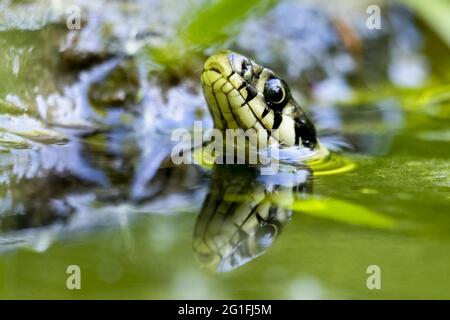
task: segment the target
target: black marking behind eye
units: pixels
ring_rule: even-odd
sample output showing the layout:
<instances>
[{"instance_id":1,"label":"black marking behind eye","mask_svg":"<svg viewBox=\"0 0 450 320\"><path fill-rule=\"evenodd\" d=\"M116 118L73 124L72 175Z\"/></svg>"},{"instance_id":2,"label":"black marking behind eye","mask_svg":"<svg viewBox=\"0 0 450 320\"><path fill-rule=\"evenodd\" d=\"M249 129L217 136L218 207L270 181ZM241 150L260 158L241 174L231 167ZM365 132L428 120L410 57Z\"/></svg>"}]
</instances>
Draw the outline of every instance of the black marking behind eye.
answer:
<instances>
[{"instance_id":1,"label":"black marking behind eye","mask_svg":"<svg viewBox=\"0 0 450 320\"><path fill-rule=\"evenodd\" d=\"M280 113L276 112L274 112L274 121L272 129L274 130L278 129L281 124L282 120L282 115Z\"/></svg>"},{"instance_id":2,"label":"black marking behind eye","mask_svg":"<svg viewBox=\"0 0 450 320\"><path fill-rule=\"evenodd\" d=\"M263 112L261 118L263 119L268 113L269 115L270 109L266 107Z\"/></svg>"},{"instance_id":3,"label":"black marking behind eye","mask_svg":"<svg viewBox=\"0 0 450 320\"><path fill-rule=\"evenodd\" d=\"M300 141L300 132L301 134L299 127L299 125L297 124L295 124L295 145L299 145Z\"/></svg>"}]
</instances>

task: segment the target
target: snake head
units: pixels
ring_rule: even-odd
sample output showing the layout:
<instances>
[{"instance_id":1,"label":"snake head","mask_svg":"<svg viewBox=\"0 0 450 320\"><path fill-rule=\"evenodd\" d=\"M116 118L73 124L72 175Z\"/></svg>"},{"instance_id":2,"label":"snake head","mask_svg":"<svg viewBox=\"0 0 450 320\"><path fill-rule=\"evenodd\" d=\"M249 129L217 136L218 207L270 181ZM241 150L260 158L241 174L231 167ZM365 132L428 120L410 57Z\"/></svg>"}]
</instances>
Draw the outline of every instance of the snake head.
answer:
<instances>
[{"instance_id":1,"label":"snake head","mask_svg":"<svg viewBox=\"0 0 450 320\"><path fill-rule=\"evenodd\" d=\"M271 70L263 67L252 60L244 56L231 51L223 51L210 56L205 63L201 78L205 98L214 120L215 127L219 129L255 129L259 137L267 140L269 144L276 143L286 146L301 146L313 149L317 144L316 132L314 126L305 113L293 98L286 82L279 77Z\"/></svg>"}]
</instances>

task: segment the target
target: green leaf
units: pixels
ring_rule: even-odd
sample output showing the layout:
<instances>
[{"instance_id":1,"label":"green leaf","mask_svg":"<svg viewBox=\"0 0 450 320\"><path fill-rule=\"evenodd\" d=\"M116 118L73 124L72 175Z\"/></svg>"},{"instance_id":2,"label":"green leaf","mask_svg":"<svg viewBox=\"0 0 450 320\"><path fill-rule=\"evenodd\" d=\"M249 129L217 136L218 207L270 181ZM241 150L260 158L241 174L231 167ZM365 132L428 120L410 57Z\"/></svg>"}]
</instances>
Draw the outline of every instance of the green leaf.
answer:
<instances>
[{"instance_id":1,"label":"green leaf","mask_svg":"<svg viewBox=\"0 0 450 320\"><path fill-rule=\"evenodd\" d=\"M246 20L250 14L265 12L277 2L276 0L266 0L262 1L258 0L212 0L201 3L198 7L191 10L188 14L181 18L178 28L178 35L165 45L161 47L153 48L146 48L146 50L157 64L168 66L176 64L186 59L190 55L210 47L221 44L235 34Z\"/></svg>"},{"instance_id":2,"label":"green leaf","mask_svg":"<svg viewBox=\"0 0 450 320\"><path fill-rule=\"evenodd\" d=\"M217 43L226 39L237 30L238 26L243 22L251 11L262 5L269 3L271 1L249 0L219 0L215 1L210 1L209 4L202 7L195 13L195 18L187 26L182 34L182 38L186 43L202 47L207 47Z\"/></svg>"},{"instance_id":3,"label":"green leaf","mask_svg":"<svg viewBox=\"0 0 450 320\"><path fill-rule=\"evenodd\" d=\"M369 209L360 205L351 203L341 200L330 198L324 198L312 197L305 199L296 199L292 205L292 209L315 217L330 219L339 222L349 224L384 229L391 229L394 225L393 219L387 216Z\"/></svg>"},{"instance_id":4,"label":"green leaf","mask_svg":"<svg viewBox=\"0 0 450 320\"><path fill-rule=\"evenodd\" d=\"M429 25L446 43L450 48L450 1L446 0L435 0L431 1L415 0L398 0L403 3L409 7Z\"/></svg>"}]
</instances>

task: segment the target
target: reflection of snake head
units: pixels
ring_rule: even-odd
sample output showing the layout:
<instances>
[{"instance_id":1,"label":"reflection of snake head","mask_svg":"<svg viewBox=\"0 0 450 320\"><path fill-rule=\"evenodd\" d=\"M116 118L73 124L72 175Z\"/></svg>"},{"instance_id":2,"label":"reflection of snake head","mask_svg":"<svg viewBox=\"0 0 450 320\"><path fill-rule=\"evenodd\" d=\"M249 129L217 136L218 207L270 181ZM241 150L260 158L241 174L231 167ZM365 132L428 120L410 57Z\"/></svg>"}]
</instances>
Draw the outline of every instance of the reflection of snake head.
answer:
<instances>
[{"instance_id":1,"label":"reflection of snake head","mask_svg":"<svg viewBox=\"0 0 450 320\"><path fill-rule=\"evenodd\" d=\"M293 200L294 192L304 192L311 186L309 176L306 171L301 171L303 175L303 182L294 186L290 185L285 186L258 179L254 169L242 166L233 166L233 168L224 165L214 167L210 191L205 200L194 229L194 251L200 263L209 270L223 272L236 268L250 261L266 251L284 226L290 219L292 211L288 206Z\"/></svg>"},{"instance_id":2,"label":"reflection of snake head","mask_svg":"<svg viewBox=\"0 0 450 320\"><path fill-rule=\"evenodd\" d=\"M300 145L312 149L317 145L315 128L304 112L292 97L288 85L270 70L241 55L228 51L224 51L211 56L205 63L201 78L204 94L209 108L214 120L215 127L219 129L233 129L240 128L246 130L251 128L257 131L258 136L272 143L278 142L283 145L289 146Z\"/></svg>"}]
</instances>

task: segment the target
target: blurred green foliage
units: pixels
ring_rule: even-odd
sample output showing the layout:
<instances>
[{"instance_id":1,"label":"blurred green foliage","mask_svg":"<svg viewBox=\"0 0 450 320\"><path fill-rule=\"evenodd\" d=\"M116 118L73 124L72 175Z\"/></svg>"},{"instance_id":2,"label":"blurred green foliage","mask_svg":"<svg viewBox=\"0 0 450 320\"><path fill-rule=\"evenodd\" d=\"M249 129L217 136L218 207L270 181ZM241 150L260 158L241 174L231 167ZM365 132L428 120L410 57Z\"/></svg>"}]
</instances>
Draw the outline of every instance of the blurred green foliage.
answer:
<instances>
[{"instance_id":1,"label":"blurred green foliage","mask_svg":"<svg viewBox=\"0 0 450 320\"><path fill-rule=\"evenodd\" d=\"M250 15L262 14L276 4L278 0L248 0L244 1L238 0L209 0L202 3L197 7L189 11L185 16L181 18L178 27L177 36L161 47L145 49L156 63L160 65L167 66L182 63L183 60L192 59L192 54L198 53L208 48L219 46L237 32L242 23L244 23Z\"/></svg>"},{"instance_id":2,"label":"blurred green foliage","mask_svg":"<svg viewBox=\"0 0 450 320\"><path fill-rule=\"evenodd\" d=\"M299 200L294 203L293 208L295 211L302 212L315 217L334 220L335 221L352 225L356 225L384 229L391 229L394 225L394 220L380 213L371 210L363 206L336 199L327 199L317 198L312 198Z\"/></svg>"},{"instance_id":3,"label":"blurred green foliage","mask_svg":"<svg viewBox=\"0 0 450 320\"><path fill-rule=\"evenodd\" d=\"M411 9L426 22L429 26L433 28L437 34L439 34L443 41L445 41L448 47L450 47L450 1L446 0L434 0L430 1L416 0L398 0L408 6Z\"/></svg>"}]
</instances>

